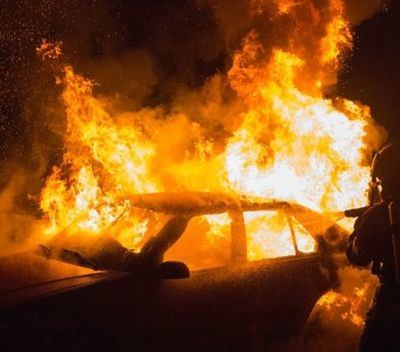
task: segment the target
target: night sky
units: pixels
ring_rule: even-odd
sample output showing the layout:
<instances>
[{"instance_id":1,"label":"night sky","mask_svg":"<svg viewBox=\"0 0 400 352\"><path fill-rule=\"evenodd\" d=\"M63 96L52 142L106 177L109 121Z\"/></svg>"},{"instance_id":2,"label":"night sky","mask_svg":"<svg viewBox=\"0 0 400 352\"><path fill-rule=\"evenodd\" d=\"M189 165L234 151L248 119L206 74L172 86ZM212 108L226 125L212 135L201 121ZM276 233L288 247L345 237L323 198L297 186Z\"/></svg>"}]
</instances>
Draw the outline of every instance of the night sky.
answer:
<instances>
[{"instance_id":1,"label":"night sky","mask_svg":"<svg viewBox=\"0 0 400 352\"><path fill-rule=\"evenodd\" d=\"M224 25L232 28L228 35L221 30L221 19L216 15L212 5L205 6L206 1L160 0L115 1L105 0L82 1L78 0L0 0L0 158L2 169L0 176L0 189L12 174L13 165L22 165L28 170L41 170L36 175L42 181L51 166L59 160L62 153L61 132L64 126L59 111L59 88L54 83L54 75L36 58L35 49L43 38L63 41L65 58L79 71L99 82L96 92L107 94L118 92L134 108L139 105L155 106L168 101L180 87L192 87L201 86L206 78L217 72L226 72L230 66L232 53L239 48L243 35L248 32L250 25L243 14L242 1L232 1L228 9L242 20ZM395 1L387 10L374 16L354 29L356 34L355 49L352 55L347 58L339 80L338 93L349 98L359 100L371 107L375 119L389 130L393 140L400 136L400 107L399 103L400 57L400 7Z\"/></svg>"},{"instance_id":2,"label":"night sky","mask_svg":"<svg viewBox=\"0 0 400 352\"><path fill-rule=\"evenodd\" d=\"M400 2L394 1L389 10L376 15L372 18L360 24L355 30L355 49L351 57L347 61L340 78L339 87L340 93L346 97L361 101L371 107L373 117L389 131L391 139L400 139L400 13Z\"/></svg>"}]
</instances>

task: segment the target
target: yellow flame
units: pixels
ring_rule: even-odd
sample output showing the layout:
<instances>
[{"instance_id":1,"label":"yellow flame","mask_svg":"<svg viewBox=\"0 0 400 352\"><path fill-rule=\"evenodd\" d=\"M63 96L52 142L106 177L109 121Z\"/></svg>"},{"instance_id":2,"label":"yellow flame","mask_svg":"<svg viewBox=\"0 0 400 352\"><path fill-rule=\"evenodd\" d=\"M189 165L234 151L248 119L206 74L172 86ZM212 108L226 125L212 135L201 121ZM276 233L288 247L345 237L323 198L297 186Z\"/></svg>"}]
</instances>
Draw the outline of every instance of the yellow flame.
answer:
<instances>
[{"instance_id":1,"label":"yellow flame","mask_svg":"<svg viewBox=\"0 0 400 352\"><path fill-rule=\"evenodd\" d=\"M357 326L363 326L364 322L364 315L363 317L364 310L364 306L366 302L366 292L368 288L369 283L365 283L362 287L356 287L353 292L352 296L347 296L340 293L334 291L330 291L327 293L318 301L317 306L322 307L328 312L336 308L340 310L340 315L341 319L348 321Z\"/></svg>"},{"instance_id":2,"label":"yellow flame","mask_svg":"<svg viewBox=\"0 0 400 352\"><path fill-rule=\"evenodd\" d=\"M245 214L246 229L248 230L248 258L251 260L259 259L267 257L271 258L275 257L295 254L295 250L291 238L291 234L289 225L286 219L276 212L261 212L261 214L256 212Z\"/></svg>"},{"instance_id":3,"label":"yellow flame","mask_svg":"<svg viewBox=\"0 0 400 352\"><path fill-rule=\"evenodd\" d=\"M227 78L237 95L240 114L236 118L233 132L227 138L225 134L205 135L207 121L191 121L184 111L159 117L160 109L147 114L145 119L137 112L129 119L119 117L103 100L93 95L94 83L73 71L72 67L65 65L61 79L67 123L63 163L49 176L41 195L41 207L49 220L47 235L52 236L63 231L69 233L86 232L96 235L108 233L118 238L129 247L138 249L151 221L143 215L131 209L128 201L123 200L133 194L159 191L190 190L223 192L261 198L275 198L300 203L318 211L334 211L364 204L369 175L368 168L363 166L364 154L369 149L365 142L366 128L370 120L369 110L360 104L342 99L332 100L324 97L324 89L334 83L341 54L351 46L351 35L348 24L344 18L344 5L342 0L329 0L323 11L310 1L275 1L277 16L283 16L292 23L287 40L270 50L266 47L255 30L250 31L244 40L242 48L235 53ZM261 213L246 214L250 259L294 254L290 230L285 219L275 214ZM294 222L299 251L312 252L316 247L315 242L300 224ZM227 217L209 216L209 238L225 235L229 222ZM42 57L54 57L47 50L57 51L46 42L38 51ZM185 135L192 133L196 136L189 144ZM225 122L228 132L232 130L231 121ZM266 5L261 0L258 7ZM222 99L217 100L220 105L224 104Z\"/></svg>"},{"instance_id":4,"label":"yellow flame","mask_svg":"<svg viewBox=\"0 0 400 352\"><path fill-rule=\"evenodd\" d=\"M125 214L130 214L129 203L119 201L123 195L138 192L153 192L158 190L156 178L150 171L150 161L155 152L154 148L135 124L121 127L116 124L109 114L105 105L92 95L93 83L79 75L75 74L70 66L65 66L64 71L64 89L62 97L66 107L67 125L67 134L65 143L67 150L64 156L62 168L55 168L52 175L48 179L41 195L41 206L47 215L50 225L46 234L53 235L66 228L72 234L78 231L84 231L95 234L109 231L115 221ZM143 223L140 225L127 216L125 223L136 236L141 236L145 231ZM126 231L126 227L118 227L119 233Z\"/></svg>"}]
</instances>

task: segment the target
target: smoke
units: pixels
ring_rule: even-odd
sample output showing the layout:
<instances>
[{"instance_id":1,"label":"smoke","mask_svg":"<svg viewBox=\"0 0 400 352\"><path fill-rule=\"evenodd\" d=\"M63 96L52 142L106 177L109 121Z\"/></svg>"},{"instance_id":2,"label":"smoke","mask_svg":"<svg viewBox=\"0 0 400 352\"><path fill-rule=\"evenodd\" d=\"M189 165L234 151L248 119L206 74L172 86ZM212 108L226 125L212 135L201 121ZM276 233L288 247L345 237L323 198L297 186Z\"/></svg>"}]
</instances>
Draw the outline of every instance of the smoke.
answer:
<instances>
[{"instance_id":1,"label":"smoke","mask_svg":"<svg viewBox=\"0 0 400 352\"><path fill-rule=\"evenodd\" d=\"M34 209L33 200L30 200L26 193L29 188L29 182L34 182L34 176L31 180L25 171L14 165L8 168L7 173L2 175L3 183L0 193L0 222L2 225L0 231L0 256L7 255L17 251L26 250L35 244L37 240L36 236L39 224Z\"/></svg>"}]
</instances>

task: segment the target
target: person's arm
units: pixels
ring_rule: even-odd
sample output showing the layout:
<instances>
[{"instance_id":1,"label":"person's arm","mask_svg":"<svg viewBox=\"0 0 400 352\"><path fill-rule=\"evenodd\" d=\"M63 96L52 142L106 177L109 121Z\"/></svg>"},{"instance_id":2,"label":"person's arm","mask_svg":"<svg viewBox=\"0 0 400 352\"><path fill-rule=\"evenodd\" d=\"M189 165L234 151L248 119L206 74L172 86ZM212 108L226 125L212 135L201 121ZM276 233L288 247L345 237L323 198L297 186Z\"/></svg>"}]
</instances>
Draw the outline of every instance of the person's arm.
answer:
<instances>
[{"instance_id":1,"label":"person's arm","mask_svg":"<svg viewBox=\"0 0 400 352\"><path fill-rule=\"evenodd\" d=\"M351 263L357 265L361 266L365 266L369 265L374 258L373 249L373 243L374 229L367 213L364 215L358 218L355 224L353 233L350 235L348 245L346 252L348 258Z\"/></svg>"}]
</instances>

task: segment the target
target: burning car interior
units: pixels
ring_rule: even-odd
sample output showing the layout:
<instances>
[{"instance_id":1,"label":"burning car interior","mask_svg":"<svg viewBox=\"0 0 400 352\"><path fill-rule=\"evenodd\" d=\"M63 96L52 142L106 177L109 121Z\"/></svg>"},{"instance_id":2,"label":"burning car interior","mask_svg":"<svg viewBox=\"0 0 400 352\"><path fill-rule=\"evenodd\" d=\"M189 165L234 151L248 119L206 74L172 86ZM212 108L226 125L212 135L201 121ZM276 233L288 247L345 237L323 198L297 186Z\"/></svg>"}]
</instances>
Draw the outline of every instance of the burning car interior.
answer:
<instances>
[{"instance_id":1,"label":"burning car interior","mask_svg":"<svg viewBox=\"0 0 400 352\"><path fill-rule=\"evenodd\" d=\"M185 234L185 241L188 245L201 242L214 229L209 226L205 233L201 233L208 216L217 216L218 225L224 224L226 233L219 229L224 238L225 246L218 244L218 254L208 247L206 253L190 251L187 260L191 268L208 267L214 261L214 265L246 262L248 258L253 260L313 253L317 251L316 239L322 238L328 229L335 226L334 221L317 214L306 208L284 202L272 201L259 203L237 200L219 194L193 193L175 193L139 195L132 205L150 212L164 212L165 223L155 235L146 235L147 239L138 254L129 250L110 237L88 238L84 235L67 236L60 234L46 245L40 245L38 253L46 257L74 263L97 270L133 271L143 266L142 262L151 269L162 263L164 255ZM260 232L264 237L268 237L264 248L252 249L256 246L251 241L254 232ZM288 248L277 252L275 240L282 241ZM190 219L204 215L205 218L193 219L194 225L187 229ZM175 256L186 252L178 245ZM342 233L342 241L346 241L342 231L336 231L338 238ZM249 256L247 249L248 238L249 242ZM306 221L304 226L298 220ZM174 257L174 250L168 257ZM147 219L155 214L149 213ZM276 228L270 228L272 222Z\"/></svg>"},{"instance_id":2,"label":"burning car interior","mask_svg":"<svg viewBox=\"0 0 400 352\"><path fill-rule=\"evenodd\" d=\"M348 253L361 219L374 207L385 202L382 184L371 172L383 146L399 141L398 91L399 72L385 69L399 58L398 24L400 7L396 1L318 0L173 0L169 1L149 0L53 0L17 1L5 0L0 9L0 265L0 351L198 351L355 352L379 280L365 267L355 265Z\"/></svg>"}]
</instances>

